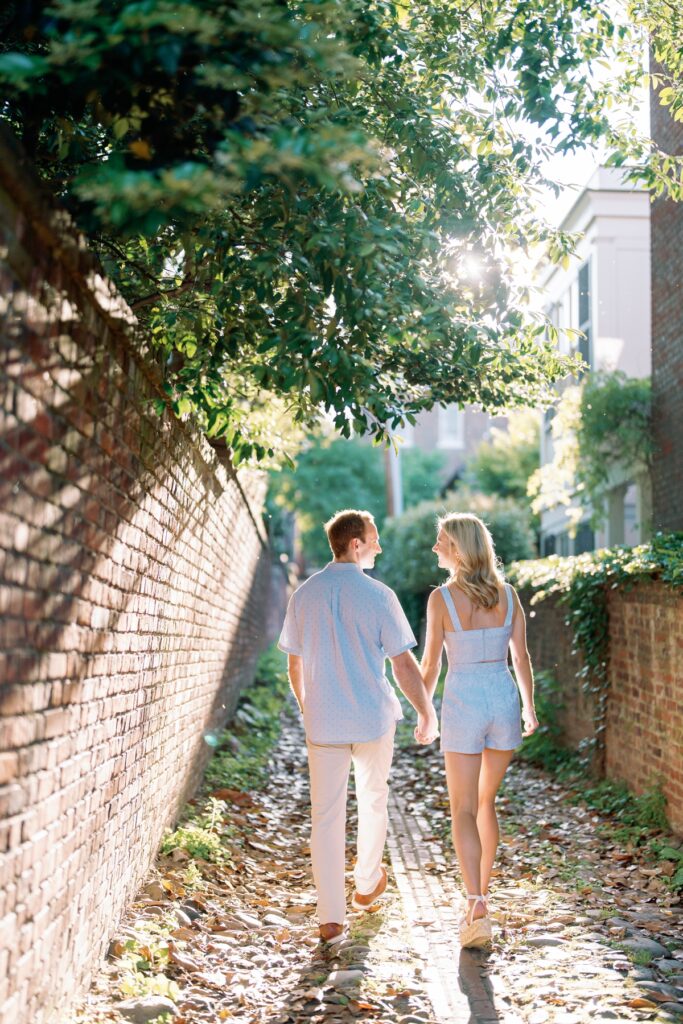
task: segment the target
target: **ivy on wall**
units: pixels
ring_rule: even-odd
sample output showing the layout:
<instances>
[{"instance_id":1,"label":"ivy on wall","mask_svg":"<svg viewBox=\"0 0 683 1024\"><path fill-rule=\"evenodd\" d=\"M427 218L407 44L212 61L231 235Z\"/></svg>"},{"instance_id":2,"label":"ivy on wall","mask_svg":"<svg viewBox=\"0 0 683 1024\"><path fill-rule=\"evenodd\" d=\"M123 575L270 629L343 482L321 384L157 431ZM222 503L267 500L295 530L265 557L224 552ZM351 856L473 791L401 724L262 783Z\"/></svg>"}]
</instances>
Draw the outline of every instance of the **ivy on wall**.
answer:
<instances>
[{"instance_id":1,"label":"ivy on wall","mask_svg":"<svg viewBox=\"0 0 683 1024\"><path fill-rule=\"evenodd\" d=\"M586 509L592 509L592 521L597 527L604 517L604 505L607 494L617 478L633 478L647 472L652 454L651 426L651 383L649 378L631 378L620 371L590 373L581 383L565 388L551 427L554 457L535 472L528 483L534 513L563 504L574 530L583 517Z\"/></svg>"},{"instance_id":2,"label":"ivy on wall","mask_svg":"<svg viewBox=\"0 0 683 1024\"><path fill-rule=\"evenodd\" d=\"M595 711L595 755L600 762L604 752L604 736L608 683L608 651L609 629L607 597L608 590L617 587L629 588L640 581L658 579L675 588L683 586L683 532L669 534L657 533L650 543L630 548L620 546L570 557L551 556L545 559L515 562L509 567L508 578L519 588L532 592L531 605L535 604L556 593L567 610L566 623L572 630L574 641L573 649L582 655L582 667L577 674L585 691L593 696Z\"/></svg>"}]
</instances>

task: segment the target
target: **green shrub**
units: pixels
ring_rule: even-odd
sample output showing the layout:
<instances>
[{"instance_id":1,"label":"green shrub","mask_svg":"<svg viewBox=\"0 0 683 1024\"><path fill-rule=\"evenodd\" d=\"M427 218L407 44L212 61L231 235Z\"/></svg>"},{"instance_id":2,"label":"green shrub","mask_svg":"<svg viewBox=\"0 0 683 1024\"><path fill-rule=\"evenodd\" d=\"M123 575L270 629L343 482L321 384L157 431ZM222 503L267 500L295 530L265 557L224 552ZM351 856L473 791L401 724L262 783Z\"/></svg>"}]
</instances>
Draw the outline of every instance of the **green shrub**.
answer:
<instances>
[{"instance_id":1,"label":"green shrub","mask_svg":"<svg viewBox=\"0 0 683 1024\"><path fill-rule=\"evenodd\" d=\"M214 754L205 773L205 784L209 789L227 788L244 789L261 788L267 783L267 758L279 735L281 716L289 690L286 656L273 646L259 658L255 681L242 695L233 722L219 740Z\"/></svg>"},{"instance_id":2,"label":"green shrub","mask_svg":"<svg viewBox=\"0 0 683 1024\"><path fill-rule=\"evenodd\" d=\"M653 786L643 793L636 796L623 782L607 779L602 779L582 790L579 797L601 813L615 816L623 828L630 833L629 838L637 838L637 834L655 831L669 831L669 826L666 816L666 797L659 786Z\"/></svg>"},{"instance_id":3,"label":"green shrub","mask_svg":"<svg viewBox=\"0 0 683 1024\"><path fill-rule=\"evenodd\" d=\"M168 854L177 849L183 849L190 857L202 860L216 862L222 858L222 848L220 836L206 828L191 823L179 827L163 839L160 850L162 854Z\"/></svg>"},{"instance_id":4,"label":"green shrub","mask_svg":"<svg viewBox=\"0 0 683 1024\"><path fill-rule=\"evenodd\" d=\"M509 415L506 429L493 427L490 432L490 439L482 442L474 453L468 460L465 468L464 479L474 490L503 497L510 497L526 504L529 477L539 468L540 450L540 435L539 413L526 409L513 412Z\"/></svg>"},{"instance_id":5,"label":"green shrub","mask_svg":"<svg viewBox=\"0 0 683 1024\"><path fill-rule=\"evenodd\" d=\"M519 756L526 761L550 771L561 773L567 769L578 767L580 755L564 746L563 732L559 720L559 713L562 709L559 686L552 673L541 671L535 675L535 703L539 725L535 733L525 739L519 752Z\"/></svg>"},{"instance_id":6,"label":"green shrub","mask_svg":"<svg viewBox=\"0 0 683 1024\"><path fill-rule=\"evenodd\" d=\"M342 507L363 509L372 513L380 531L384 521L386 506L385 457L383 449L358 439L347 440L313 436L298 455L295 467L283 467L270 475L267 505L271 535L278 551L287 552L287 530L282 515L296 516L300 542L306 563L311 566L322 566L332 558L323 526ZM404 499L407 507L422 500L436 498L442 486L442 472L445 460L442 452L424 452L416 448L401 450L401 466Z\"/></svg>"}]
</instances>

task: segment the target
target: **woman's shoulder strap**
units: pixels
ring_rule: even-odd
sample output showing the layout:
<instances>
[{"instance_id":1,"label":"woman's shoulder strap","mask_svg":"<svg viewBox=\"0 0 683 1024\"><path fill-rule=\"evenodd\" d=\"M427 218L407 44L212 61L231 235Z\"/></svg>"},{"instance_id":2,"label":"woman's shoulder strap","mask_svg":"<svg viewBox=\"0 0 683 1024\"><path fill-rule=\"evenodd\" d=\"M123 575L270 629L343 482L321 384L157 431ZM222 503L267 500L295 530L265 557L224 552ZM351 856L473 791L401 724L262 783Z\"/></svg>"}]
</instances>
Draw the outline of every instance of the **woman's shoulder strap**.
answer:
<instances>
[{"instance_id":1,"label":"woman's shoulder strap","mask_svg":"<svg viewBox=\"0 0 683 1024\"><path fill-rule=\"evenodd\" d=\"M514 592L510 583L504 583L504 587L507 599L507 607L504 625L506 626L511 624L514 608Z\"/></svg>"},{"instance_id":2,"label":"woman's shoulder strap","mask_svg":"<svg viewBox=\"0 0 683 1024\"><path fill-rule=\"evenodd\" d=\"M447 585L443 585L439 589L446 604L453 626L456 631L461 631L462 627L458 616L452 596Z\"/></svg>"}]
</instances>

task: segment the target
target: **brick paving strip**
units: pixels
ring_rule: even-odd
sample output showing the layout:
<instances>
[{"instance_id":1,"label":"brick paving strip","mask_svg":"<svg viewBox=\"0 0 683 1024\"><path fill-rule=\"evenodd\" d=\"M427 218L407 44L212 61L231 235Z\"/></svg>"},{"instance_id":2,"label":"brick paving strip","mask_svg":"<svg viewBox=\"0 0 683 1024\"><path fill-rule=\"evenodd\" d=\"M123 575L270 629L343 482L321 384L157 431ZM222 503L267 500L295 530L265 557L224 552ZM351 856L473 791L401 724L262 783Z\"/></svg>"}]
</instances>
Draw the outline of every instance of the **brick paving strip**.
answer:
<instances>
[{"instance_id":1,"label":"brick paving strip","mask_svg":"<svg viewBox=\"0 0 683 1024\"><path fill-rule=\"evenodd\" d=\"M461 950L458 940L458 922L464 910L465 900L456 892L452 879L433 873L433 867L446 867L441 841L431 836L428 822L421 815L411 813L405 801L391 791L389 808L390 826L388 844L394 875L406 916L412 923L411 939L415 953L428 964L423 971L428 996L438 1020L455 1024L484 1024L500 1020L493 989L482 971L486 963L486 954L478 951ZM507 1015L506 1021L521 1020L517 1016Z\"/></svg>"},{"instance_id":2,"label":"brick paving strip","mask_svg":"<svg viewBox=\"0 0 683 1024\"><path fill-rule=\"evenodd\" d=\"M436 749L397 749L392 779L388 846L397 887L409 922L412 946L424 965L422 977L437 1020L446 1024L576 1024L616 1020L683 1021L683 928L678 900L667 891L656 869L599 833L600 817L586 808L569 803L563 786L543 773L518 762L510 769L499 802L502 841L492 883L493 948L491 952L460 950L457 923L466 907L450 841L443 761Z\"/></svg>"}]
</instances>

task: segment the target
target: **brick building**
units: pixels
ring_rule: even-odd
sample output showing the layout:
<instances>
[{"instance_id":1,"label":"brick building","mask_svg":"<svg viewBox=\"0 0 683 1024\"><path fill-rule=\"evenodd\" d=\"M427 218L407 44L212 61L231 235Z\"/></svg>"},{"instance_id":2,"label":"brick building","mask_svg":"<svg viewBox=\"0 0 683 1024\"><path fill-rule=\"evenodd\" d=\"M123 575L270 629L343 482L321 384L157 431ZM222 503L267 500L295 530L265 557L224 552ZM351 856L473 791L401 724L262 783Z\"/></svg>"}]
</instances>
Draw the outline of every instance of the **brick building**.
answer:
<instances>
[{"instance_id":1,"label":"brick building","mask_svg":"<svg viewBox=\"0 0 683 1024\"><path fill-rule=\"evenodd\" d=\"M653 527L660 530L683 530L683 203L675 203L665 198L657 198L652 207L651 223L652 243L652 359L654 457L652 469L653 504ZM674 121L666 108L659 104L656 93L651 94L651 126L654 139L663 150L671 154L683 155L683 123Z\"/></svg>"}]
</instances>

